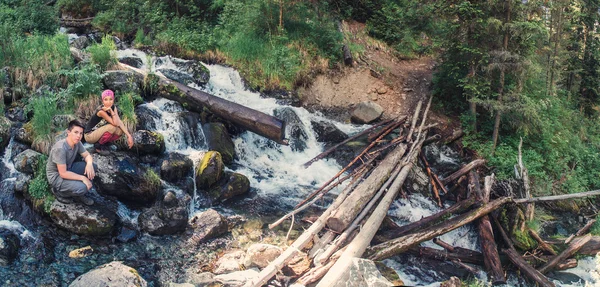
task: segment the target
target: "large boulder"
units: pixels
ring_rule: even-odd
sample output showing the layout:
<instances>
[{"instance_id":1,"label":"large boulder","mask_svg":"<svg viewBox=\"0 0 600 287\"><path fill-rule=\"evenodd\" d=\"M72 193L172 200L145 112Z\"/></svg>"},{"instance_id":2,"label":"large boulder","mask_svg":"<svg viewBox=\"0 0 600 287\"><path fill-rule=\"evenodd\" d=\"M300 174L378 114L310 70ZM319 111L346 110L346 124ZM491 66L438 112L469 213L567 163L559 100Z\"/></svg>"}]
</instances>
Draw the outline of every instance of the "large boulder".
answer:
<instances>
[{"instance_id":1,"label":"large boulder","mask_svg":"<svg viewBox=\"0 0 600 287\"><path fill-rule=\"evenodd\" d=\"M19 237L9 230L5 229L0 229L0 266L7 266L11 264L18 255L19 250L20 246L20 241Z\"/></svg>"},{"instance_id":2,"label":"large boulder","mask_svg":"<svg viewBox=\"0 0 600 287\"><path fill-rule=\"evenodd\" d=\"M373 122L379 119L383 113L383 108L379 105L373 102L369 101L365 101L358 104L351 114L351 119L354 123L361 124L368 124Z\"/></svg>"},{"instance_id":3,"label":"large boulder","mask_svg":"<svg viewBox=\"0 0 600 287\"><path fill-rule=\"evenodd\" d=\"M329 122L323 121L311 121L312 126L316 136L317 141L319 142L334 143L338 143L348 139L348 135L340 130L333 124Z\"/></svg>"},{"instance_id":4,"label":"large boulder","mask_svg":"<svg viewBox=\"0 0 600 287\"><path fill-rule=\"evenodd\" d=\"M248 270L232 272L232 273L218 275L214 277L214 280L220 283L222 287L238 287L247 286L245 285L258 277L259 273L256 269L248 269Z\"/></svg>"},{"instance_id":5,"label":"large boulder","mask_svg":"<svg viewBox=\"0 0 600 287\"><path fill-rule=\"evenodd\" d=\"M265 268L271 262L277 258L282 253L282 249L280 247L268 244L257 243L249 247L247 251L245 260L244 265L247 267L254 267Z\"/></svg>"},{"instance_id":6,"label":"large boulder","mask_svg":"<svg viewBox=\"0 0 600 287\"><path fill-rule=\"evenodd\" d=\"M76 278L68 287L94 287L117 286L127 286L146 287L147 283L139 274L136 269L128 266L119 261L114 261L100 266Z\"/></svg>"},{"instance_id":7,"label":"large boulder","mask_svg":"<svg viewBox=\"0 0 600 287\"><path fill-rule=\"evenodd\" d=\"M186 73L178 71L178 70L167 68L161 68L156 70L161 73L165 76L165 77L169 79L180 83L186 85L193 83L195 83L195 79L190 75Z\"/></svg>"},{"instance_id":8,"label":"large boulder","mask_svg":"<svg viewBox=\"0 0 600 287\"><path fill-rule=\"evenodd\" d=\"M214 274L223 274L242 270L242 267L244 267L244 260L246 256L245 252L241 250L234 250L225 254L219 258L215 264Z\"/></svg>"},{"instance_id":9,"label":"large boulder","mask_svg":"<svg viewBox=\"0 0 600 287\"><path fill-rule=\"evenodd\" d=\"M168 191L162 201L158 204L143 211L137 219L142 230L147 232L152 235L162 235L173 234L184 231L186 229L189 212L189 204L191 200L190 196L186 194L177 198L174 191Z\"/></svg>"},{"instance_id":10,"label":"large boulder","mask_svg":"<svg viewBox=\"0 0 600 287\"><path fill-rule=\"evenodd\" d=\"M198 244L210 239L214 238L227 232L228 230L228 224L227 219L213 209L209 209L196 215L190 219L189 224L193 231L193 234L189 240L192 244Z\"/></svg>"},{"instance_id":11,"label":"large boulder","mask_svg":"<svg viewBox=\"0 0 600 287\"><path fill-rule=\"evenodd\" d=\"M134 143L134 149L141 155L159 155L165 151L165 144L163 135L159 133L146 130L139 130L133 133Z\"/></svg>"},{"instance_id":12,"label":"large boulder","mask_svg":"<svg viewBox=\"0 0 600 287\"><path fill-rule=\"evenodd\" d=\"M210 71L201 63L195 60L184 60L170 57L161 57L156 59L156 65L159 66L163 65L166 61L170 60L178 69L189 75L194 83L200 86L207 84L210 78Z\"/></svg>"},{"instance_id":13,"label":"large boulder","mask_svg":"<svg viewBox=\"0 0 600 287\"><path fill-rule=\"evenodd\" d=\"M209 197L213 203L218 202L222 202L232 198L236 196L244 194L248 192L250 187L250 183L248 178L244 175L238 173L226 172L221 181L213 186L208 192Z\"/></svg>"},{"instance_id":14,"label":"large boulder","mask_svg":"<svg viewBox=\"0 0 600 287\"><path fill-rule=\"evenodd\" d=\"M209 151L210 150L218 151L221 155L224 163L228 164L232 163L235 155L235 147L233 142L224 124L215 122L213 123L208 123L203 125L203 130L205 134L208 147Z\"/></svg>"},{"instance_id":15,"label":"large boulder","mask_svg":"<svg viewBox=\"0 0 600 287\"><path fill-rule=\"evenodd\" d=\"M0 116L0 154L8 144L10 139L10 132L11 122L6 118L2 116Z\"/></svg>"},{"instance_id":16,"label":"large boulder","mask_svg":"<svg viewBox=\"0 0 600 287\"><path fill-rule=\"evenodd\" d=\"M27 149L16 156L13 160L14 165L16 170L29 175L33 175L36 170L38 166L39 162L43 156L42 154L37 152L30 149Z\"/></svg>"},{"instance_id":17,"label":"large boulder","mask_svg":"<svg viewBox=\"0 0 600 287\"><path fill-rule=\"evenodd\" d=\"M122 56L118 58L118 61L125 64L133 67L139 69L143 67L143 61L141 57L134 53L132 55L128 56Z\"/></svg>"},{"instance_id":18,"label":"large boulder","mask_svg":"<svg viewBox=\"0 0 600 287\"><path fill-rule=\"evenodd\" d=\"M105 156L97 154L92 154L94 161L98 167L95 182L97 185L99 194L114 196L123 201L129 203L136 205L141 205L151 203L155 201L161 186L160 177L151 169L144 169L135 158L125 153L115 152Z\"/></svg>"},{"instance_id":19,"label":"large boulder","mask_svg":"<svg viewBox=\"0 0 600 287\"><path fill-rule=\"evenodd\" d=\"M306 141L308 140L308 136L304 126L300 118L292 108L286 107L274 111L274 116L286 123L285 130L285 137L289 140L289 144L292 150L297 151L303 151L307 146Z\"/></svg>"},{"instance_id":20,"label":"large boulder","mask_svg":"<svg viewBox=\"0 0 600 287\"><path fill-rule=\"evenodd\" d=\"M140 88L144 80L142 75L129 71L125 71L119 70L117 71L106 71L103 78L103 82L105 86L113 91L118 94L124 93L131 92L135 94L140 94L141 89Z\"/></svg>"},{"instance_id":21,"label":"large boulder","mask_svg":"<svg viewBox=\"0 0 600 287\"><path fill-rule=\"evenodd\" d=\"M26 124L25 124L21 127L16 129L15 134L15 140L21 143L29 145L32 145L33 141L33 129L31 124L30 122Z\"/></svg>"},{"instance_id":22,"label":"large boulder","mask_svg":"<svg viewBox=\"0 0 600 287\"><path fill-rule=\"evenodd\" d=\"M95 236L109 235L113 230L117 221L117 211L118 207L116 201L112 201L97 196L93 197L95 203L91 206L87 206L79 203L67 204L62 203L56 200L51 205L49 214L53 222L58 226L71 232L82 235Z\"/></svg>"},{"instance_id":23,"label":"large boulder","mask_svg":"<svg viewBox=\"0 0 600 287\"><path fill-rule=\"evenodd\" d=\"M222 178L224 174L224 164L220 153L216 151L207 151L204 155L197 168L196 173L196 185L198 189L206 190L212 186Z\"/></svg>"},{"instance_id":24,"label":"large boulder","mask_svg":"<svg viewBox=\"0 0 600 287\"><path fill-rule=\"evenodd\" d=\"M190 177L193 169L193 163L191 159L185 155L178 153L170 153L167 158L162 161L160 171L161 178L169 182L174 183L178 182L183 179Z\"/></svg>"},{"instance_id":25,"label":"large boulder","mask_svg":"<svg viewBox=\"0 0 600 287\"><path fill-rule=\"evenodd\" d=\"M157 122L160 122L161 115L155 110L151 108L146 105L140 105L135 107L135 113L137 120L136 130L157 130Z\"/></svg>"},{"instance_id":26,"label":"large boulder","mask_svg":"<svg viewBox=\"0 0 600 287\"><path fill-rule=\"evenodd\" d=\"M359 258L352 258L351 266L346 270L345 270L341 277L330 286L337 287L362 287L364 286L381 287L393 286L393 284L383 277L377 268L374 262L370 260Z\"/></svg>"}]
</instances>

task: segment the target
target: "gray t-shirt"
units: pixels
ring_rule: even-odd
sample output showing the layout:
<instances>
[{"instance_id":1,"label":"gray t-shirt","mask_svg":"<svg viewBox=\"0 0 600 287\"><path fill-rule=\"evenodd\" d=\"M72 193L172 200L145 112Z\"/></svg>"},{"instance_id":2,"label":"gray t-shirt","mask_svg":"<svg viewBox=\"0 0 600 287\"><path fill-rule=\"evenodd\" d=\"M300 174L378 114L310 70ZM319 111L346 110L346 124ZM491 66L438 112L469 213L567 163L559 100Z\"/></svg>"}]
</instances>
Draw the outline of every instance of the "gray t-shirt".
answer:
<instances>
[{"instance_id":1,"label":"gray t-shirt","mask_svg":"<svg viewBox=\"0 0 600 287\"><path fill-rule=\"evenodd\" d=\"M67 164L67 170L70 170L75 159L78 154L82 155L86 151L81 142L78 142L72 149L68 144L65 139L58 141L52 146L48 160L46 170L48 182L53 186L55 186L61 181L57 179L61 179L58 172L57 164Z\"/></svg>"}]
</instances>

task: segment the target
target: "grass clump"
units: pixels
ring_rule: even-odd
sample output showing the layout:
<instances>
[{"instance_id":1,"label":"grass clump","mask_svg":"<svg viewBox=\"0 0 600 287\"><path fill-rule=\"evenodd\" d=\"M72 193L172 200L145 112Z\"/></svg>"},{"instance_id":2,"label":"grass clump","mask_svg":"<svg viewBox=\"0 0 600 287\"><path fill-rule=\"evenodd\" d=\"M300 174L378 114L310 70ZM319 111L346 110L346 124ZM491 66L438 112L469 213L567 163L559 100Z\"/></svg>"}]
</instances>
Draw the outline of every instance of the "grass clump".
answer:
<instances>
[{"instance_id":1,"label":"grass clump","mask_svg":"<svg viewBox=\"0 0 600 287\"><path fill-rule=\"evenodd\" d=\"M142 100L140 96L133 93L129 92L121 95L117 97L117 102L119 110L120 117L126 127L129 131L133 131L137 123L137 118L134 110L136 103L140 103Z\"/></svg>"},{"instance_id":2,"label":"grass clump","mask_svg":"<svg viewBox=\"0 0 600 287\"><path fill-rule=\"evenodd\" d=\"M116 51L116 46L111 36L110 35L106 35L102 38L102 42L100 44L96 43L87 48L87 50L91 55L92 64L93 63L99 66L101 71L105 71L117 64L117 60L114 54L115 49Z\"/></svg>"},{"instance_id":3,"label":"grass clump","mask_svg":"<svg viewBox=\"0 0 600 287\"><path fill-rule=\"evenodd\" d=\"M49 213L52 204L55 199L50 189L46 176L46 164L48 159L47 156L43 155L38 162L38 165L34 174L34 178L30 182L28 188L28 192L32 199L34 206L38 208L42 208L47 213Z\"/></svg>"}]
</instances>

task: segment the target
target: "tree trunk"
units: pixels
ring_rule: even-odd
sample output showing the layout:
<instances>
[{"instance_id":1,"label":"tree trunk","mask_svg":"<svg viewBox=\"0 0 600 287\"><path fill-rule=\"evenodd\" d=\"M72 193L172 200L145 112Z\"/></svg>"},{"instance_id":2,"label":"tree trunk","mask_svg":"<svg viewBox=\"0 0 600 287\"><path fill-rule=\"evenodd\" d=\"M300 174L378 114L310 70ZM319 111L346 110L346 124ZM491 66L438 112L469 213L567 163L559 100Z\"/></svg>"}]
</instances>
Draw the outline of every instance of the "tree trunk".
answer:
<instances>
[{"instance_id":1,"label":"tree trunk","mask_svg":"<svg viewBox=\"0 0 600 287\"><path fill-rule=\"evenodd\" d=\"M461 215L455 217L437 225L430 227L414 233L399 237L393 240L379 244L373 247L369 259L376 260L382 260L401 253L405 251L412 246L446 233L471 222L493 211L506 203L512 200L508 197L504 197L495 200L468 213Z\"/></svg>"},{"instance_id":2,"label":"tree trunk","mask_svg":"<svg viewBox=\"0 0 600 287\"><path fill-rule=\"evenodd\" d=\"M469 171L482 165L485 163L485 159L477 159L462 167L457 171L445 178L440 181L445 185L455 180L465 174L469 172Z\"/></svg>"},{"instance_id":3,"label":"tree trunk","mask_svg":"<svg viewBox=\"0 0 600 287\"><path fill-rule=\"evenodd\" d=\"M565 260L574 254L580 249L588 242L589 242L592 237L589 233L588 235L575 239L565 250L541 267L540 267L538 271L544 274L550 271L557 265Z\"/></svg>"},{"instance_id":4,"label":"tree trunk","mask_svg":"<svg viewBox=\"0 0 600 287\"><path fill-rule=\"evenodd\" d=\"M555 287L555 284L553 283L541 273L529 265L521 256L515 249L509 249L503 249L502 251L507 255L511 262L521 270L523 274L535 282L541 287Z\"/></svg>"}]
</instances>

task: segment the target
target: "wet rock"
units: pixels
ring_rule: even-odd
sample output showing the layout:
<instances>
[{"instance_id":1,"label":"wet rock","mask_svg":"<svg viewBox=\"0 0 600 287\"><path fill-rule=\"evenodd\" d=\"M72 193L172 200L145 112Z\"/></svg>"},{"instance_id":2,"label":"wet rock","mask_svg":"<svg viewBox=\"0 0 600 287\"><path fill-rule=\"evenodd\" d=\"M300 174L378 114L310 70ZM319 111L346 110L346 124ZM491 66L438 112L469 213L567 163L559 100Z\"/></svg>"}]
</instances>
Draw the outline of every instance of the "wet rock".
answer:
<instances>
[{"instance_id":1,"label":"wet rock","mask_svg":"<svg viewBox=\"0 0 600 287\"><path fill-rule=\"evenodd\" d=\"M296 254L282 269L283 274L287 276L296 277L300 276L310 269L311 262L306 253L301 253Z\"/></svg>"},{"instance_id":2,"label":"wet rock","mask_svg":"<svg viewBox=\"0 0 600 287\"><path fill-rule=\"evenodd\" d=\"M173 234L184 231L187 226L187 221L189 213L189 203L191 199L187 194L178 199L168 199L174 196L174 192L168 192L166 196L168 202L163 201L155 206L146 210L140 214L138 221L141 229L146 232L152 235L162 235Z\"/></svg>"},{"instance_id":3,"label":"wet rock","mask_svg":"<svg viewBox=\"0 0 600 287\"><path fill-rule=\"evenodd\" d=\"M311 123L316 136L317 141L319 142L338 143L344 141L349 137L345 133L340 130L333 124L329 122L321 121L312 121Z\"/></svg>"},{"instance_id":4,"label":"wet rock","mask_svg":"<svg viewBox=\"0 0 600 287\"><path fill-rule=\"evenodd\" d=\"M159 155L165 151L165 144L163 135L159 133L146 130L139 130L133 133L134 143L134 148L139 154L144 155L148 154L155 155Z\"/></svg>"},{"instance_id":5,"label":"wet rock","mask_svg":"<svg viewBox=\"0 0 600 287\"><path fill-rule=\"evenodd\" d=\"M224 164L220 153L216 151L209 151L205 153L197 168L196 173L196 185L198 189L202 189L206 190L212 186L222 178L224 173Z\"/></svg>"},{"instance_id":6,"label":"wet rock","mask_svg":"<svg viewBox=\"0 0 600 287\"><path fill-rule=\"evenodd\" d=\"M180 124L183 131L181 135L183 138L183 142L180 143L195 149L205 149L206 145L206 140L204 134L199 126L200 120L200 115L192 112L180 112L178 119Z\"/></svg>"},{"instance_id":7,"label":"wet rock","mask_svg":"<svg viewBox=\"0 0 600 287\"><path fill-rule=\"evenodd\" d=\"M154 110L149 108L144 105L140 105L135 108L135 113L138 120L136 128L138 130L157 130L156 122L160 121L160 114Z\"/></svg>"},{"instance_id":8,"label":"wet rock","mask_svg":"<svg viewBox=\"0 0 600 287\"><path fill-rule=\"evenodd\" d=\"M118 58L118 61L125 64L139 69L143 67L143 61L140 57L135 54L131 55L133 56L127 56Z\"/></svg>"},{"instance_id":9,"label":"wet rock","mask_svg":"<svg viewBox=\"0 0 600 287\"><path fill-rule=\"evenodd\" d=\"M297 106L295 107L301 106L301 100L297 92L293 91L281 90L266 90L261 92L261 96L263 97L272 98L276 99L279 104L282 105Z\"/></svg>"},{"instance_id":10,"label":"wet rock","mask_svg":"<svg viewBox=\"0 0 600 287\"><path fill-rule=\"evenodd\" d=\"M206 67L201 63L197 61L193 60L182 60L173 58L172 61L178 68L184 71L189 74L193 77L194 81L197 85L202 86L208 83L210 78L210 72L207 67Z\"/></svg>"},{"instance_id":11,"label":"wet rock","mask_svg":"<svg viewBox=\"0 0 600 287\"><path fill-rule=\"evenodd\" d=\"M161 185L159 176L151 169L146 170L141 167L136 159L125 153L114 152L107 156L103 156L96 153L92 155L94 162L98 167L95 181L99 194L114 196L120 200L133 205L141 205L155 202Z\"/></svg>"},{"instance_id":12,"label":"wet rock","mask_svg":"<svg viewBox=\"0 0 600 287\"><path fill-rule=\"evenodd\" d=\"M17 129L15 133L15 140L19 142L24 144L31 145L33 142L33 134L32 127L30 124L26 124L22 127Z\"/></svg>"},{"instance_id":13,"label":"wet rock","mask_svg":"<svg viewBox=\"0 0 600 287\"><path fill-rule=\"evenodd\" d=\"M337 282L336 282L331 286L336 287L343 287L341 286L349 287L354 286L358 287L367 286L382 286L393 286L390 282L383 277L375 265L374 261L358 258L353 258L351 266L344 273Z\"/></svg>"},{"instance_id":14,"label":"wet rock","mask_svg":"<svg viewBox=\"0 0 600 287\"><path fill-rule=\"evenodd\" d=\"M226 274L218 275L214 277L215 281L222 283L222 287L241 287L255 278L258 277L259 272L255 269L248 269L250 270L238 271Z\"/></svg>"},{"instance_id":15,"label":"wet rock","mask_svg":"<svg viewBox=\"0 0 600 287\"><path fill-rule=\"evenodd\" d=\"M187 269L184 276L183 281L193 284L197 287L201 287L210 286L215 282L214 279L214 274L207 272L198 273L191 269Z\"/></svg>"},{"instance_id":16,"label":"wet rock","mask_svg":"<svg viewBox=\"0 0 600 287\"><path fill-rule=\"evenodd\" d=\"M88 256L92 254L93 252L93 248L92 250L91 246L85 246L87 247L80 248L70 251L68 256L71 258L83 258Z\"/></svg>"},{"instance_id":17,"label":"wet rock","mask_svg":"<svg viewBox=\"0 0 600 287\"><path fill-rule=\"evenodd\" d=\"M239 250L235 250L225 254L217 260L216 264L215 262L216 267L214 270L214 274L223 274L242 270L242 267L247 266L244 260L246 256L246 252Z\"/></svg>"},{"instance_id":18,"label":"wet rock","mask_svg":"<svg viewBox=\"0 0 600 287\"><path fill-rule=\"evenodd\" d=\"M128 266L119 261L114 261L100 266L76 278L68 287L82 287L105 286L131 286L146 287L147 283L139 274L135 269Z\"/></svg>"},{"instance_id":19,"label":"wet rock","mask_svg":"<svg viewBox=\"0 0 600 287\"><path fill-rule=\"evenodd\" d=\"M97 196L93 198L95 202L93 206L87 206L79 203L69 204L65 204L55 200L51 205L49 214L53 222L58 226L71 232L82 235L98 236L107 235L111 233L117 221L117 204L106 199L102 199Z\"/></svg>"},{"instance_id":20,"label":"wet rock","mask_svg":"<svg viewBox=\"0 0 600 287\"><path fill-rule=\"evenodd\" d=\"M24 122L23 123L27 121L27 114L25 111L23 106L19 103L20 104L14 104L9 107L6 112L6 117L12 121L20 122Z\"/></svg>"},{"instance_id":21,"label":"wet rock","mask_svg":"<svg viewBox=\"0 0 600 287\"><path fill-rule=\"evenodd\" d=\"M43 156L42 154L37 152L30 149L27 149L16 156L13 160L14 165L17 170L21 172L29 175L33 175L36 170L37 170L39 162Z\"/></svg>"},{"instance_id":22,"label":"wet rock","mask_svg":"<svg viewBox=\"0 0 600 287\"><path fill-rule=\"evenodd\" d=\"M274 260L282 253L282 249L280 247L268 244L263 244L259 243L253 245L248 248L245 260L244 265L248 267L253 267L255 266L261 268L267 267L269 263Z\"/></svg>"},{"instance_id":23,"label":"wet rock","mask_svg":"<svg viewBox=\"0 0 600 287\"><path fill-rule=\"evenodd\" d=\"M10 139L10 132L11 122L6 118L2 116L0 116L0 154L8 144Z\"/></svg>"},{"instance_id":24,"label":"wet rock","mask_svg":"<svg viewBox=\"0 0 600 287\"><path fill-rule=\"evenodd\" d=\"M308 140L308 136L304 126L301 120L292 108L287 107L275 110L274 116L286 123L285 130L285 137L289 140L289 144L292 150L297 151L303 151L306 147L306 141Z\"/></svg>"},{"instance_id":25,"label":"wet rock","mask_svg":"<svg viewBox=\"0 0 600 287\"><path fill-rule=\"evenodd\" d=\"M190 75L186 73L181 72L177 70L168 68L161 68L156 70L161 73L165 76L165 77L169 79L180 83L186 85L193 83L195 83L195 79Z\"/></svg>"},{"instance_id":26,"label":"wet rock","mask_svg":"<svg viewBox=\"0 0 600 287\"><path fill-rule=\"evenodd\" d=\"M190 227L193 229L193 234L189 240L192 243L198 244L205 241L223 234L228 231L228 224L226 218L221 215L213 209L208 209L208 210L194 216L189 222Z\"/></svg>"},{"instance_id":27,"label":"wet rock","mask_svg":"<svg viewBox=\"0 0 600 287\"><path fill-rule=\"evenodd\" d=\"M90 41L88 37L84 36L82 36L77 38L70 43L70 46L80 50L83 50L89 46L91 41Z\"/></svg>"},{"instance_id":28,"label":"wet rock","mask_svg":"<svg viewBox=\"0 0 600 287\"><path fill-rule=\"evenodd\" d=\"M116 238L117 241L124 243L134 240L138 236L138 232L134 229L124 226L123 225L120 229L118 234Z\"/></svg>"},{"instance_id":29,"label":"wet rock","mask_svg":"<svg viewBox=\"0 0 600 287\"><path fill-rule=\"evenodd\" d=\"M177 182L184 178L190 177L193 169L193 163L191 159L184 155L179 153L170 153L167 159L162 161L160 170L161 178L172 183Z\"/></svg>"},{"instance_id":30,"label":"wet rock","mask_svg":"<svg viewBox=\"0 0 600 287\"><path fill-rule=\"evenodd\" d=\"M11 264L15 259L18 255L20 247L20 240L18 236L13 233L9 230L4 229L0 229L0 266L7 266Z\"/></svg>"},{"instance_id":31,"label":"wet rock","mask_svg":"<svg viewBox=\"0 0 600 287\"><path fill-rule=\"evenodd\" d=\"M580 277L574 274L569 272L559 271L554 271L550 273L549 272L548 277L559 281L560 282L565 285L571 285L586 281Z\"/></svg>"},{"instance_id":32,"label":"wet rock","mask_svg":"<svg viewBox=\"0 0 600 287\"><path fill-rule=\"evenodd\" d=\"M424 154L428 162L432 169L432 171L442 178L447 176L454 172L460 168L460 161L458 153L445 145L439 146L432 144L424 147Z\"/></svg>"},{"instance_id":33,"label":"wet rock","mask_svg":"<svg viewBox=\"0 0 600 287\"><path fill-rule=\"evenodd\" d=\"M373 122L379 119L383 113L383 108L379 105L373 102L369 101L365 101L358 104L351 114L351 118L352 122L359 124L368 124Z\"/></svg>"},{"instance_id":34,"label":"wet rock","mask_svg":"<svg viewBox=\"0 0 600 287\"><path fill-rule=\"evenodd\" d=\"M226 172L221 181L207 192L212 202L222 202L232 198L236 196L244 194L248 192L250 187L250 183L248 178L245 175L237 173Z\"/></svg>"},{"instance_id":35,"label":"wet rock","mask_svg":"<svg viewBox=\"0 0 600 287\"><path fill-rule=\"evenodd\" d=\"M113 90L115 93L120 94L124 93L131 92L135 94L140 94L140 88L143 82L143 76L133 72L129 71L122 71L106 71L103 80L104 85L109 89Z\"/></svg>"},{"instance_id":36,"label":"wet rock","mask_svg":"<svg viewBox=\"0 0 600 287\"><path fill-rule=\"evenodd\" d=\"M203 125L203 130L205 134L208 147L209 151L210 150L218 151L220 153L224 163L228 164L232 163L235 155L235 147L233 142L224 124L220 123L208 123Z\"/></svg>"}]
</instances>

